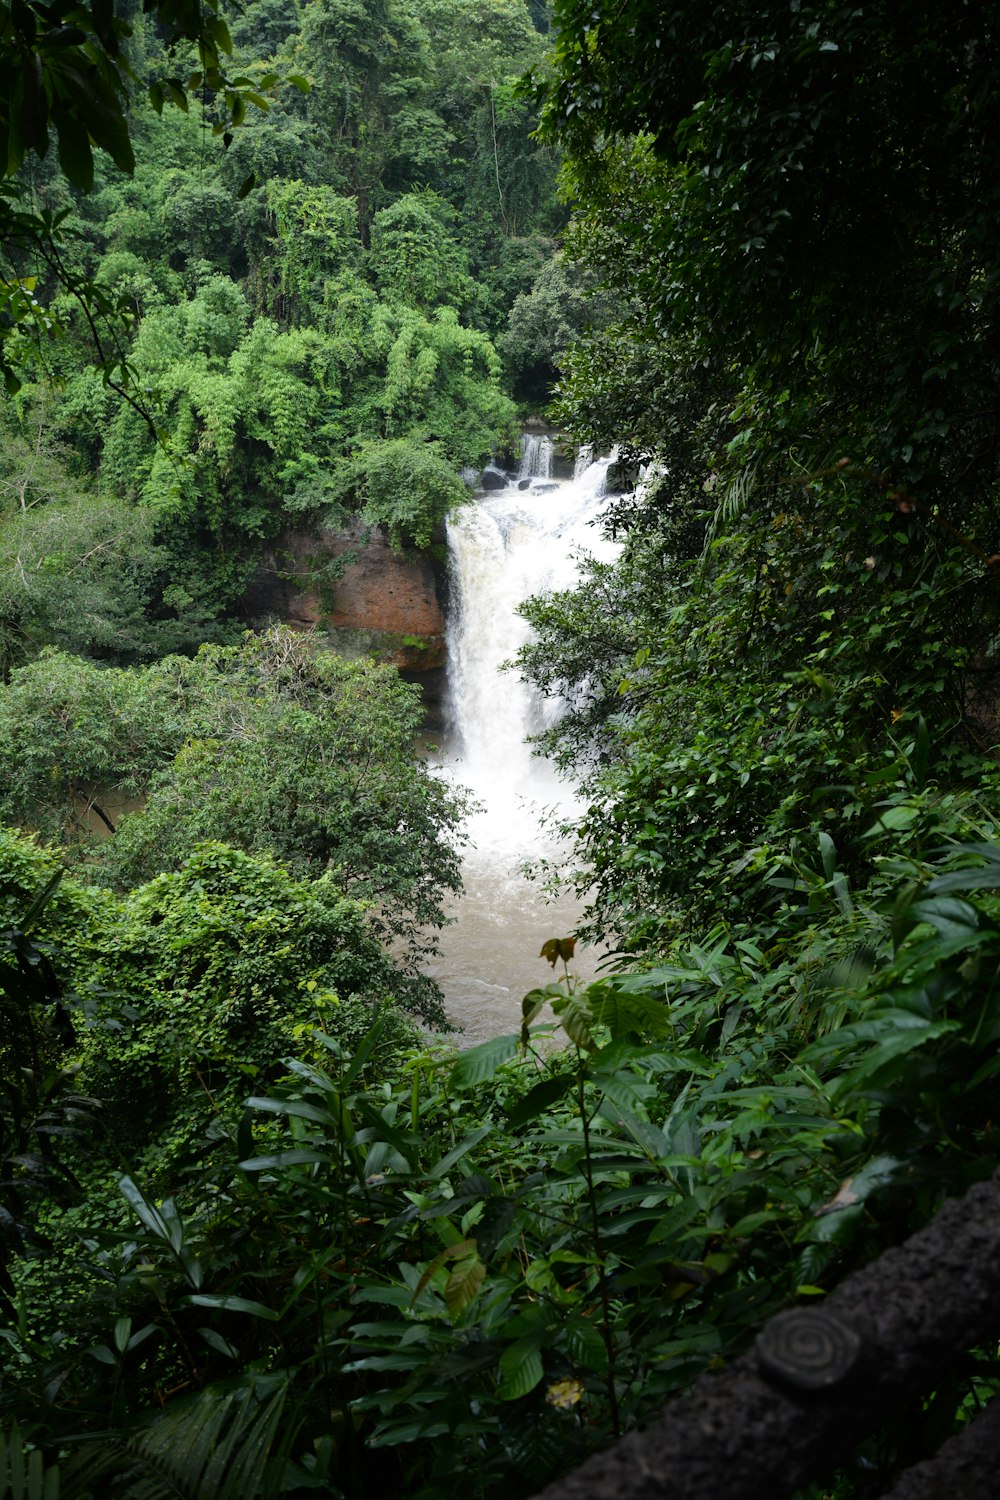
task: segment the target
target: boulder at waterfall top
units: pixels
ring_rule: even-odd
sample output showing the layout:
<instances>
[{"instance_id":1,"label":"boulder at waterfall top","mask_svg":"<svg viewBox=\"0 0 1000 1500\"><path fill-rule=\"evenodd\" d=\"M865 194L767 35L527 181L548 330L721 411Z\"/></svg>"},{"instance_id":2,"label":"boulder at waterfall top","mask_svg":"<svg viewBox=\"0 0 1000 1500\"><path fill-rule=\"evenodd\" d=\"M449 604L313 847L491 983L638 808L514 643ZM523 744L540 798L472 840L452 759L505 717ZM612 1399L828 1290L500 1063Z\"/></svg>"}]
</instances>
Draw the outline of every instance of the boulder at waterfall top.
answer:
<instances>
[{"instance_id":1,"label":"boulder at waterfall top","mask_svg":"<svg viewBox=\"0 0 1000 1500\"><path fill-rule=\"evenodd\" d=\"M401 556L393 552L383 532L356 520L341 532L323 532L318 536L296 533L286 537L280 554L276 554L259 577L250 602L254 613L278 614L284 622L301 629L320 628L329 632L333 649L346 656L370 655L390 662L409 673L432 673L443 667L445 656L445 618L440 583L433 560L423 553ZM315 576L337 561L343 566L327 589L316 585Z\"/></svg>"}]
</instances>

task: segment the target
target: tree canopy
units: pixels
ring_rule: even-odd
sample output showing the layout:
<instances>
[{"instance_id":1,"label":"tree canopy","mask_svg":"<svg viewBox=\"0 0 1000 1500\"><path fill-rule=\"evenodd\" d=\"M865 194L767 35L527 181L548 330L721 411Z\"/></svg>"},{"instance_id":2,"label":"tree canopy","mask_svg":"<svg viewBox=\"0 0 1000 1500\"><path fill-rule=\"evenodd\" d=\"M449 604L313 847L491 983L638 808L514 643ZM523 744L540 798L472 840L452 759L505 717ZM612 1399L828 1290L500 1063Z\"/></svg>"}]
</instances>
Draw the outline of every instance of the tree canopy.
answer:
<instances>
[{"instance_id":1,"label":"tree canopy","mask_svg":"<svg viewBox=\"0 0 1000 1500\"><path fill-rule=\"evenodd\" d=\"M514 413L494 346L514 301L551 257L564 216L555 199L555 154L531 135L537 116L513 85L546 45L520 0L420 6L323 1L279 13L259 0L232 32L215 7L153 6L107 22L85 10L55 37L49 10L8 36L8 65L20 78L38 47L42 82L37 127L9 156L8 217L3 222L4 368L13 397L0 437L0 463L30 502L4 533L0 662L25 660L47 638L122 664L236 635L253 618L246 598L264 545L279 549L286 530L341 522L346 506L391 526L394 546L428 546L458 496L454 475L512 442ZM114 554L106 533L124 534L120 501L133 510L129 605L123 614L97 601ZM45 573L79 599L71 627L53 622L42 582L15 560L43 556ZM369 481L395 468L405 451L421 496L410 508ZM62 66L90 79L88 97L118 123L102 135L83 98L56 87ZM88 152L88 168L45 152L46 126ZM26 444L40 449L26 468Z\"/></svg>"}]
</instances>

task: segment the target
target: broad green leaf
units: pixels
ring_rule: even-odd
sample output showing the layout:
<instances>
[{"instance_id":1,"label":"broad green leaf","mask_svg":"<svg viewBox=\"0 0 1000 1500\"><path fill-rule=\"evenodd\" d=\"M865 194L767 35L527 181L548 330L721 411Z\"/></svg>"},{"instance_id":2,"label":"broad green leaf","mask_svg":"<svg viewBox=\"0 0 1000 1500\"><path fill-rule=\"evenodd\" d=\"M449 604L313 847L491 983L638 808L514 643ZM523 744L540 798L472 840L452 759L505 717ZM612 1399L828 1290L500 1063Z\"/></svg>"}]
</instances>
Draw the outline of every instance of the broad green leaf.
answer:
<instances>
[{"instance_id":1,"label":"broad green leaf","mask_svg":"<svg viewBox=\"0 0 1000 1500\"><path fill-rule=\"evenodd\" d=\"M962 857L979 859L981 863L950 871L933 878L926 887L928 894L943 894L958 890L992 890L1000 888L1000 846L991 844L974 844L963 846Z\"/></svg>"},{"instance_id":2,"label":"broad green leaf","mask_svg":"<svg viewBox=\"0 0 1000 1500\"><path fill-rule=\"evenodd\" d=\"M881 811L872 826L865 830L863 837L871 839L883 836L889 832L896 832L910 830L920 817L920 811L917 807L902 805L891 805Z\"/></svg>"},{"instance_id":3,"label":"broad green leaf","mask_svg":"<svg viewBox=\"0 0 1000 1500\"><path fill-rule=\"evenodd\" d=\"M517 1128L540 1114L571 1092L575 1084L575 1078L571 1073L545 1079L538 1083L519 1101L507 1110L507 1121L511 1128Z\"/></svg>"},{"instance_id":4,"label":"broad green leaf","mask_svg":"<svg viewBox=\"0 0 1000 1500\"><path fill-rule=\"evenodd\" d=\"M411 1302L415 1302L426 1288L435 1275L449 1260L471 1258L477 1254L477 1245L475 1239L465 1238L448 1245L429 1262L421 1274L411 1295Z\"/></svg>"},{"instance_id":5,"label":"broad green leaf","mask_svg":"<svg viewBox=\"0 0 1000 1500\"><path fill-rule=\"evenodd\" d=\"M950 943L970 938L979 928L979 914L974 907L952 895L937 894L914 901L910 909L911 916L917 921L931 925L943 941Z\"/></svg>"},{"instance_id":6,"label":"broad green leaf","mask_svg":"<svg viewBox=\"0 0 1000 1500\"><path fill-rule=\"evenodd\" d=\"M669 1012L662 998L643 993L635 994L625 992L610 986L592 986L588 992L594 1024L606 1026L615 1039L632 1032L651 1037L661 1037L669 1034L671 1027Z\"/></svg>"},{"instance_id":7,"label":"broad green leaf","mask_svg":"<svg viewBox=\"0 0 1000 1500\"><path fill-rule=\"evenodd\" d=\"M452 1088L473 1087L493 1077L501 1065L516 1055L520 1045L519 1034L500 1036L461 1053L448 1076Z\"/></svg>"},{"instance_id":8,"label":"broad green leaf","mask_svg":"<svg viewBox=\"0 0 1000 1500\"><path fill-rule=\"evenodd\" d=\"M519 1340L504 1351L500 1359L500 1381L497 1393L500 1400L514 1400L526 1395L540 1383L543 1377L543 1366L537 1336L530 1336Z\"/></svg>"},{"instance_id":9,"label":"broad green leaf","mask_svg":"<svg viewBox=\"0 0 1000 1500\"><path fill-rule=\"evenodd\" d=\"M552 1008L560 1024L571 1041L582 1050L592 1050L593 1046L591 1039L592 1016L590 1006L585 997L573 994L553 1000Z\"/></svg>"},{"instance_id":10,"label":"broad green leaf","mask_svg":"<svg viewBox=\"0 0 1000 1500\"><path fill-rule=\"evenodd\" d=\"M574 1361L585 1369L601 1373L606 1370L608 1364L607 1347L602 1333L587 1319L580 1317L571 1317L567 1323L566 1334L566 1350Z\"/></svg>"},{"instance_id":11,"label":"broad green leaf","mask_svg":"<svg viewBox=\"0 0 1000 1500\"><path fill-rule=\"evenodd\" d=\"M477 1254L471 1254L459 1260L444 1287L444 1300L451 1318L457 1318L470 1306L485 1280L487 1268Z\"/></svg>"},{"instance_id":12,"label":"broad green leaf","mask_svg":"<svg viewBox=\"0 0 1000 1500\"><path fill-rule=\"evenodd\" d=\"M250 1158L239 1163L240 1169L250 1172L278 1169L287 1166L305 1164L316 1164L333 1165L335 1159L328 1155L314 1150L304 1149L293 1149Z\"/></svg>"},{"instance_id":13,"label":"broad green leaf","mask_svg":"<svg viewBox=\"0 0 1000 1500\"><path fill-rule=\"evenodd\" d=\"M259 1111L309 1120L336 1129L337 1123L330 1110L296 1099L285 1100L265 1097L254 1096L246 1099L246 1106Z\"/></svg>"}]
</instances>

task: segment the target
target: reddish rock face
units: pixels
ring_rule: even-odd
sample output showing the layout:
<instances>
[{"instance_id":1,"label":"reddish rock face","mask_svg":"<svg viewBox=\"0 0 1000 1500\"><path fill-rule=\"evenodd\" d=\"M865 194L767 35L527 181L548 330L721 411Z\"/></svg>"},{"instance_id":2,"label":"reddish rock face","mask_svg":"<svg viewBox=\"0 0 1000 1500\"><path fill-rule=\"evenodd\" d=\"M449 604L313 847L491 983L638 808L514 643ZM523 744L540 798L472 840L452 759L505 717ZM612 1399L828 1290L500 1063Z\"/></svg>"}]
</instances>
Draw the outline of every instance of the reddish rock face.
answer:
<instances>
[{"instance_id":1,"label":"reddish rock face","mask_svg":"<svg viewBox=\"0 0 1000 1500\"><path fill-rule=\"evenodd\" d=\"M392 658L397 666L415 670L429 670L443 665L445 648L445 616L437 595L433 565L424 554L407 560L392 553L385 538L374 530L365 546L348 545L343 548L356 554L335 586L334 604L325 621L330 631L360 631L404 638L396 647Z\"/></svg>"},{"instance_id":2,"label":"reddish rock face","mask_svg":"<svg viewBox=\"0 0 1000 1500\"><path fill-rule=\"evenodd\" d=\"M422 554L402 557L392 552L382 532L356 521L341 533L325 533L318 537L295 534L286 539L282 552L254 591L251 608L278 613L287 623L300 628L318 628L330 631L332 647L346 655L370 655L387 660L408 673L435 672L445 662L445 616L433 560ZM328 590L314 584L313 577L329 561L345 558L344 571L332 580Z\"/></svg>"}]
</instances>

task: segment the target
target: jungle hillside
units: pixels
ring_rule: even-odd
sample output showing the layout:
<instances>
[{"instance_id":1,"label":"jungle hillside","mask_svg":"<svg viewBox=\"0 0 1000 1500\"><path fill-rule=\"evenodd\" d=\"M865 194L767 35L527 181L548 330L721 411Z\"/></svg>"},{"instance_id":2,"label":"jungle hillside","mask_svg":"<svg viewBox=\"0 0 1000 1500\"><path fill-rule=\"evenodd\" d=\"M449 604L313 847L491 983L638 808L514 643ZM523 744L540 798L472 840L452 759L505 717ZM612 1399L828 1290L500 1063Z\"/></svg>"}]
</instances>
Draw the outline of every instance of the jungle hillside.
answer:
<instances>
[{"instance_id":1,"label":"jungle hillside","mask_svg":"<svg viewBox=\"0 0 1000 1500\"><path fill-rule=\"evenodd\" d=\"M0 2L0 1301L0 1500L275 1500L314 1492L345 1500L526 1500L742 1352L778 1310L811 1306L997 1168L1000 1053L1000 659L1000 13L995 5L917 0L670 0L93 0ZM491 462L513 464L526 421L616 460L602 525L616 550L522 607L533 635L509 666L556 708L534 740L581 798L555 878L586 903L580 929L545 942L552 980L527 993L510 1033L461 1049L427 969L460 875L470 798L427 767L420 691L387 660L338 653L322 630L291 629L260 584L302 566L302 538L377 532L391 554L445 570L445 522ZM874 1500L995 1397L998 1349L987 1341L922 1400L898 1411L796 1499ZM309 587L335 601L345 557L314 547ZM608 950L596 980L574 975L578 939Z\"/></svg>"}]
</instances>

